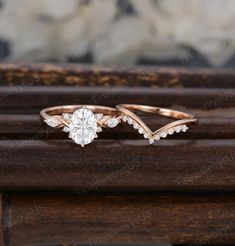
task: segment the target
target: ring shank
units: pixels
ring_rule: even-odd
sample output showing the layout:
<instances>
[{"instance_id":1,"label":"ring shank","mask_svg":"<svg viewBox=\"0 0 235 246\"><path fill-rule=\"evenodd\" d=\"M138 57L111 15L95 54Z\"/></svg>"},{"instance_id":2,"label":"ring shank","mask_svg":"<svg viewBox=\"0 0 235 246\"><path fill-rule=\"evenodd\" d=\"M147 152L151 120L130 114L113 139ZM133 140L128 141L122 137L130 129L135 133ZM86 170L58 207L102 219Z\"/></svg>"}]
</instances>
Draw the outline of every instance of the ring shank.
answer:
<instances>
[{"instance_id":1,"label":"ring shank","mask_svg":"<svg viewBox=\"0 0 235 246\"><path fill-rule=\"evenodd\" d=\"M121 104L117 106L118 109L122 111L126 109L128 110L145 112L148 113L155 114L167 117L178 119L195 119L195 117L193 115L189 114L179 111L163 108L152 106L141 105L131 104Z\"/></svg>"},{"instance_id":2,"label":"ring shank","mask_svg":"<svg viewBox=\"0 0 235 246\"><path fill-rule=\"evenodd\" d=\"M72 113L78 109L85 107L95 113L101 113L105 115L116 116L118 113L117 109L109 107L96 105L61 105L63 106L58 106L46 108L41 111L40 113L41 117L45 119L51 116L60 115L64 113Z\"/></svg>"}]
</instances>

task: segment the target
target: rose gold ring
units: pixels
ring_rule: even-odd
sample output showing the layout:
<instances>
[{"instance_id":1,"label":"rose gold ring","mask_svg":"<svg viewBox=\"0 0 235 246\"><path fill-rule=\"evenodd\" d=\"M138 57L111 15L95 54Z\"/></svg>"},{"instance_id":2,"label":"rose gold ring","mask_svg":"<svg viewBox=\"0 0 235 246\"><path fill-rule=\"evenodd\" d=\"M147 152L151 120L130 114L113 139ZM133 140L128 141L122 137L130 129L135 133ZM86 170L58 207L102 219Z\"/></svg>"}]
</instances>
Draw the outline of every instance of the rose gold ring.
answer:
<instances>
[{"instance_id":1,"label":"rose gold ring","mask_svg":"<svg viewBox=\"0 0 235 246\"><path fill-rule=\"evenodd\" d=\"M161 138L165 138L169 135L173 135L174 133L185 132L188 130L188 126L194 123L197 123L198 121L194 116L186 113L174 110L163 108L153 106L149 106L132 104L121 104L117 105L117 109L122 113L121 116L122 122L126 122L134 127L139 133L144 135L144 138L148 139L151 145L154 141L158 141ZM153 132L149 128L134 112L139 112L137 111L141 112L150 113L175 119L177 120L168 124Z\"/></svg>"},{"instance_id":2,"label":"rose gold ring","mask_svg":"<svg viewBox=\"0 0 235 246\"><path fill-rule=\"evenodd\" d=\"M59 106L47 108L42 110L40 114L45 123L51 127L56 128L60 128L65 132L69 133L69 137L76 143L83 147L88 144L92 142L97 137L97 133L101 132L103 128L113 128L121 122L120 113L117 109L109 107L93 105L68 105L64 106Z\"/></svg>"}]
</instances>

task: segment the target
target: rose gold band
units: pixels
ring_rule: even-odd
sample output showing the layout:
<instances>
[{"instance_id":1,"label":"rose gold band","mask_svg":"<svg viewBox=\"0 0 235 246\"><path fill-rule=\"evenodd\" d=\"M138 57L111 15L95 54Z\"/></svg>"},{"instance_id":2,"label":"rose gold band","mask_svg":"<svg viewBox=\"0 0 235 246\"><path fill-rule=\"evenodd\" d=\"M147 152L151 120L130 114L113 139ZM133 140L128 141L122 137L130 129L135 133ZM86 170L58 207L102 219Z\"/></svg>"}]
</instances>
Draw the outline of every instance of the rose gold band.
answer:
<instances>
[{"instance_id":1,"label":"rose gold band","mask_svg":"<svg viewBox=\"0 0 235 246\"><path fill-rule=\"evenodd\" d=\"M46 108L41 111L40 113L43 118L45 118L49 116L56 115L64 113L72 113L76 110L80 108L85 107L89 109L95 113L102 113L108 115L114 116L118 113L116 109L111 107L96 105L61 105L63 106L58 106Z\"/></svg>"},{"instance_id":2,"label":"rose gold band","mask_svg":"<svg viewBox=\"0 0 235 246\"><path fill-rule=\"evenodd\" d=\"M138 130L141 135L142 133L147 140L148 138L151 144L156 140L159 140L160 138L164 138L168 135L171 135L176 132L177 133L181 131L186 132L189 124L197 123L198 120L193 116L189 114L179 111L163 108L152 106L141 105L131 104L121 104L117 105L117 109L122 113L122 120L128 123ZM134 112L138 112L142 112L149 113L172 118L177 119L177 120L173 122L168 124L161 128L153 132L149 128Z\"/></svg>"},{"instance_id":3,"label":"rose gold band","mask_svg":"<svg viewBox=\"0 0 235 246\"><path fill-rule=\"evenodd\" d=\"M54 128L63 128L64 131L69 133L69 137L82 146L88 144L97 137L97 133L102 131L102 128L112 128L118 125L121 121L126 122L134 127L141 134L152 143L171 134L188 131L188 126L198 121L195 117L189 114L179 111L158 107L141 105L131 104L121 104L116 106L117 109L109 107L96 105L73 105L59 106L43 109L40 113L43 120L50 126ZM149 128L135 112L142 112L154 114L175 119L177 120L170 123L153 132Z\"/></svg>"},{"instance_id":4,"label":"rose gold band","mask_svg":"<svg viewBox=\"0 0 235 246\"><path fill-rule=\"evenodd\" d=\"M83 147L88 144L92 142L97 137L97 133L101 132L103 128L112 128L116 126L120 123L120 113L117 109L109 107L94 105L69 105L65 106L59 106L47 108L42 110L40 114L43 120L50 126L54 128L62 128L63 126L63 131L69 133L69 137L76 143Z\"/></svg>"},{"instance_id":5,"label":"rose gold band","mask_svg":"<svg viewBox=\"0 0 235 246\"><path fill-rule=\"evenodd\" d=\"M106 127L108 126L104 123L111 118L114 117L118 116L120 114L117 109L109 107L97 105L63 105L61 106L50 107L43 109L40 113L40 114L43 120L46 121L52 117L52 116L58 120L60 124L56 127L61 127L66 124L66 123L63 118L63 114L71 114L77 110L85 107L87 109L91 110L93 113L102 114L104 115L104 119L98 121L101 126Z\"/></svg>"}]
</instances>

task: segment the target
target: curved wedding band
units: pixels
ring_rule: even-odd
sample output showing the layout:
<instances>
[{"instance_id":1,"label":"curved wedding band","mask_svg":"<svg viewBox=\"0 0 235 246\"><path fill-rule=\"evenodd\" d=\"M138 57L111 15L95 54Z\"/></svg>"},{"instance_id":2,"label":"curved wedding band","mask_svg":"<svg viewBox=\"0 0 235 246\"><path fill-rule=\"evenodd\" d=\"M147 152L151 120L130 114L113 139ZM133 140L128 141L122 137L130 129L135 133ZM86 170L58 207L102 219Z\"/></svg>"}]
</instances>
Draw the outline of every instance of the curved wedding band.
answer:
<instances>
[{"instance_id":1,"label":"curved wedding band","mask_svg":"<svg viewBox=\"0 0 235 246\"><path fill-rule=\"evenodd\" d=\"M61 128L65 132L69 133L69 138L73 139L75 143L79 144L83 147L88 144L92 142L97 137L97 133L101 132L103 128L112 128L116 126L120 123L120 114L118 110L114 108L102 106L94 105L68 105L64 106L59 106L46 108L41 111L40 114L45 123L51 127L56 128Z\"/></svg>"},{"instance_id":2,"label":"curved wedding band","mask_svg":"<svg viewBox=\"0 0 235 246\"><path fill-rule=\"evenodd\" d=\"M174 110L163 108L153 106L149 106L133 104L121 104L116 106L118 110L122 113L121 116L122 121L126 122L134 127L139 133L144 135L144 138L148 139L151 145L154 141L158 141L161 138L165 138L169 135L173 135L174 133L178 133L182 131L185 132L187 131L190 124L197 123L198 120L192 115L182 112ZM155 114L176 119L177 120L168 124L153 132L149 128L133 111L136 112L136 111L148 113Z\"/></svg>"}]
</instances>

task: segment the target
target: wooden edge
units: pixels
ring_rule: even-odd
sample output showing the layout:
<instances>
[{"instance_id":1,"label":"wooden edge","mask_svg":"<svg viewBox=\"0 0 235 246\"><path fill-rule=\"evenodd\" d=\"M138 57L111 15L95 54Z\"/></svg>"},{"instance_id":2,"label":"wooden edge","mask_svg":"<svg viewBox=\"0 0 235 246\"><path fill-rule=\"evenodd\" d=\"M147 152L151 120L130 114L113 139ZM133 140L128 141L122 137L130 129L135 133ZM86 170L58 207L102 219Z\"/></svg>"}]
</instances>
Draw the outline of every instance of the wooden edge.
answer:
<instances>
[{"instance_id":1,"label":"wooden edge","mask_svg":"<svg viewBox=\"0 0 235 246\"><path fill-rule=\"evenodd\" d=\"M231 88L235 88L235 72L231 69L219 69L191 68L176 68L166 67L146 66L106 67L91 65L86 65L66 64L62 65L48 64L0 64L0 75L1 85L66 85L95 86L142 86L147 87L151 86L166 87L204 87Z\"/></svg>"},{"instance_id":2,"label":"wooden edge","mask_svg":"<svg viewBox=\"0 0 235 246\"><path fill-rule=\"evenodd\" d=\"M198 196L188 195L148 195L138 196L134 195L124 196L119 195L115 196L90 195L81 197L69 195L56 195L50 194L46 195L14 194L10 196L12 201L11 212L11 237L10 246L29 245L77 245L83 243L97 244L104 243L185 243L194 245L205 244L234 243L235 237L235 200L234 196L219 195L215 196L203 195Z\"/></svg>"},{"instance_id":3,"label":"wooden edge","mask_svg":"<svg viewBox=\"0 0 235 246\"><path fill-rule=\"evenodd\" d=\"M70 191L76 194L86 194L92 191L130 192L135 191L139 192L152 191L235 191L235 168L234 164L235 156L235 140L170 140L160 141L151 146L144 140L98 140L83 148L75 144L71 141L39 141L30 139L23 141L0 141L0 189L6 191L12 190L63 191ZM114 159L113 156L118 157Z\"/></svg>"},{"instance_id":4,"label":"wooden edge","mask_svg":"<svg viewBox=\"0 0 235 246\"><path fill-rule=\"evenodd\" d=\"M21 110L21 113L25 113L34 108L41 109L45 107L70 104L91 104L113 106L123 103L127 103L147 105L153 105L161 107L168 107L175 108L180 106L196 110L199 112L222 108L230 108L235 106L235 89L205 89L200 88L196 89L190 88L180 88L182 89L172 88L167 89L165 88L127 88L123 87L110 89L99 87L48 87L44 87L0 87L0 111L8 114L14 111Z\"/></svg>"},{"instance_id":5,"label":"wooden edge","mask_svg":"<svg viewBox=\"0 0 235 246\"><path fill-rule=\"evenodd\" d=\"M0 194L0 245L3 246L4 246L4 227L5 229L4 223L5 225L4 216L4 207L3 196L4 195Z\"/></svg>"}]
</instances>

